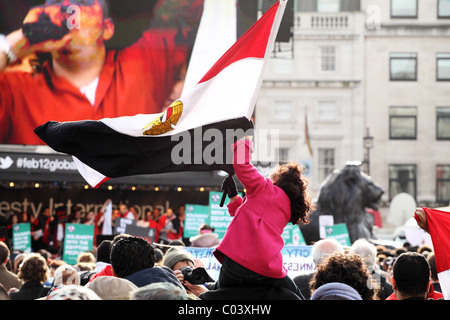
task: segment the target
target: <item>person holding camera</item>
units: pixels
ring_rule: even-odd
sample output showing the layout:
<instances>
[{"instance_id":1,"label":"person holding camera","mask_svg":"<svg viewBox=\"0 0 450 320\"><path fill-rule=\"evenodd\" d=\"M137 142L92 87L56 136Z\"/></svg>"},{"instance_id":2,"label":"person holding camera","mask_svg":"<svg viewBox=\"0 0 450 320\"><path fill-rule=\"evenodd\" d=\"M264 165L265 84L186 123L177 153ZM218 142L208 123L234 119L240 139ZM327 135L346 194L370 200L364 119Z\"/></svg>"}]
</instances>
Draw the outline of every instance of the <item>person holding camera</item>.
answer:
<instances>
[{"instance_id":1,"label":"person holding camera","mask_svg":"<svg viewBox=\"0 0 450 320\"><path fill-rule=\"evenodd\" d=\"M215 281L207 274L207 271L201 267L195 268L195 258L188 252L180 248L172 247L167 252L164 257L163 265L173 270L177 278L184 286L188 294L198 297L200 294L209 290L207 284Z\"/></svg>"}]
</instances>

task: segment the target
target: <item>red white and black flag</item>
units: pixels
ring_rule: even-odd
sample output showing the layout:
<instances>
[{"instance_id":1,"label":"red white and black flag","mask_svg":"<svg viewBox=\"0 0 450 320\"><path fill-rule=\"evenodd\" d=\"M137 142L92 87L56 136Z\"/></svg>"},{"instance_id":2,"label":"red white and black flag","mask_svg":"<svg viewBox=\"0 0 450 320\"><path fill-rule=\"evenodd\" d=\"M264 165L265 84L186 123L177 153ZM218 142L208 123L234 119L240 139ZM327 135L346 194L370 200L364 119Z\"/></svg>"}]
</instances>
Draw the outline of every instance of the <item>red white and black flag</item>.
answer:
<instances>
[{"instance_id":1,"label":"red white and black flag","mask_svg":"<svg viewBox=\"0 0 450 320\"><path fill-rule=\"evenodd\" d=\"M434 253L435 253L436 269L439 280L439 283L445 300L450 300L450 212L442 211L423 207L426 214L429 234L430 234L432 240Z\"/></svg>"},{"instance_id":2,"label":"red white and black flag","mask_svg":"<svg viewBox=\"0 0 450 320\"><path fill-rule=\"evenodd\" d=\"M196 85L174 102L162 114L140 114L133 116L102 119L98 121L89 120L72 122L48 122L36 128L35 133L46 143L56 151L72 155L80 173L91 186L96 187L111 178L135 175L171 172L223 170L233 174L231 155L227 152L234 139L248 134L247 130L253 128L251 118L261 85L264 70L271 53L287 1L281 0L276 3L216 62Z\"/></svg>"}]
</instances>

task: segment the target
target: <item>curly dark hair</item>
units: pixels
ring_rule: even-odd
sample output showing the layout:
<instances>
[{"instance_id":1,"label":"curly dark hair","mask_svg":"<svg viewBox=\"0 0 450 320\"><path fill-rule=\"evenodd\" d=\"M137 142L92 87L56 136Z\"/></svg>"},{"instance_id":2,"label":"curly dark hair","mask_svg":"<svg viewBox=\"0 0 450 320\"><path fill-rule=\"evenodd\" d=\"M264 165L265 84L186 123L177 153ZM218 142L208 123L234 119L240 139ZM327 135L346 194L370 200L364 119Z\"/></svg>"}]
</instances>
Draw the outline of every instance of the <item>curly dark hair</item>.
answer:
<instances>
[{"instance_id":1,"label":"curly dark hair","mask_svg":"<svg viewBox=\"0 0 450 320\"><path fill-rule=\"evenodd\" d=\"M276 186L280 187L288 196L291 201L291 217L290 221L292 224L309 223L309 214L311 210L314 210L314 205L309 194L306 189L308 185L308 181L302 177L302 168L297 162L289 162L279 166L270 176L270 178Z\"/></svg>"},{"instance_id":2,"label":"curly dark hair","mask_svg":"<svg viewBox=\"0 0 450 320\"><path fill-rule=\"evenodd\" d=\"M311 293L324 284L336 282L347 284L356 290L360 295L363 300L377 300L376 293L371 285L370 273L367 268L362 257L355 254L336 253L329 256L317 266L316 272L310 282Z\"/></svg>"},{"instance_id":3,"label":"curly dark hair","mask_svg":"<svg viewBox=\"0 0 450 320\"><path fill-rule=\"evenodd\" d=\"M148 242L141 238L133 236L127 236L120 239L112 244L110 256L111 265L117 277L123 278L134 273L154 266L155 258L155 254L153 246Z\"/></svg>"},{"instance_id":4,"label":"curly dark hair","mask_svg":"<svg viewBox=\"0 0 450 320\"><path fill-rule=\"evenodd\" d=\"M35 281L40 283L44 283L47 279L49 274L49 269L46 261L41 254L36 253L32 253L27 255L19 267L18 276L21 279L25 282L31 281Z\"/></svg>"}]
</instances>

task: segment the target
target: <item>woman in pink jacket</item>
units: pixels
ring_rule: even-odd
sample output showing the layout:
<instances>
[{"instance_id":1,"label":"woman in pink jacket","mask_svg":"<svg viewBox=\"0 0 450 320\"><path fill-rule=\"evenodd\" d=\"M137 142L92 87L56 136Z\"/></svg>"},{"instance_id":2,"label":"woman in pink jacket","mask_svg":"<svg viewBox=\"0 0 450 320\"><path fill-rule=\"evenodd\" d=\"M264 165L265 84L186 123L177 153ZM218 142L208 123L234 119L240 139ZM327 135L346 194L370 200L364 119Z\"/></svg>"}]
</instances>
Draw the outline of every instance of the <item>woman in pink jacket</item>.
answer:
<instances>
[{"instance_id":1,"label":"woman in pink jacket","mask_svg":"<svg viewBox=\"0 0 450 320\"><path fill-rule=\"evenodd\" d=\"M252 140L239 140L234 145L233 166L236 176L246 189L246 195L244 199L238 195L235 183L231 176L224 180L222 187L230 199L228 206L228 211L233 218L222 241L213 253L222 265L216 287L283 287L292 291L302 298L300 291L288 275L284 266L281 251L285 243L281 236L285 227L289 222L296 224L307 222L308 214L312 206L311 200L306 191L307 182L302 176L302 170L299 164L292 162L278 167L269 178L263 177L251 163L251 155L253 151Z\"/></svg>"}]
</instances>

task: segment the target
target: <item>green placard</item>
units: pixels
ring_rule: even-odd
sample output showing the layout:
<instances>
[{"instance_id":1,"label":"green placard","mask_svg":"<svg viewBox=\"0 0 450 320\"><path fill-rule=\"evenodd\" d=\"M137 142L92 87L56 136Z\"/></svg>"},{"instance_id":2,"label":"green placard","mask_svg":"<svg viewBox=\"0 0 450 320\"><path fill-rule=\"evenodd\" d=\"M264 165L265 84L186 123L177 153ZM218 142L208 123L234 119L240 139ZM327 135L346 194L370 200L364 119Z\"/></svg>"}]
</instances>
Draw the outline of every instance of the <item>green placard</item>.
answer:
<instances>
[{"instance_id":1,"label":"green placard","mask_svg":"<svg viewBox=\"0 0 450 320\"><path fill-rule=\"evenodd\" d=\"M13 246L14 250L22 250L26 252L31 252L32 249L31 244L31 240L30 223L18 223L20 224L15 224L13 227Z\"/></svg>"},{"instance_id":2,"label":"green placard","mask_svg":"<svg viewBox=\"0 0 450 320\"><path fill-rule=\"evenodd\" d=\"M343 246L351 246L351 242L349 236L349 235L346 224L342 223L343 224L336 224L332 226L329 226L325 227L326 234L326 238L330 238L335 239L340 242Z\"/></svg>"},{"instance_id":3,"label":"green placard","mask_svg":"<svg viewBox=\"0 0 450 320\"><path fill-rule=\"evenodd\" d=\"M185 204L185 218L183 236L187 238L198 235L199 233L199 227L203 224L210 224L209 206L203 205Z\"/></svg>"},{"instance_id":4,"label":"green placard","mask_svg":"<svg viewBox=\"0 0 450 320\"><path fill-rule=\"evenodd\" d=\"M298 225L292 225L290 222L284 229L282 235L282 237L285 243L285 245L300 246L304 246L307 244L306 243L300 229Z\"/></svg>"},{"instance_id":5,"label":"green placard","mask_svg":"<svg viewBox=\"0 0 450 320\"><path fill-rule=\"evenodd\" d=\"M93 225L75 224L71 224L66 224L64 241L64 245L63 260L69 264L73 265L77 263L77 258L79 254L83 252L93 250L94 227Z\"/></svg>"},{"instance_id":6,"label":"green placard","mask_svg":"<svg viewBox=\"0 0 450 320\"><path fill-rule=\"evenodd\" d=\"M219 239L223 239L226 231L233 218L228 212L227 205L229 203L229 199L227 196L223 206L224 207L220 207L220 203L223 193L223 192L210 191L209 196L210 221L210 226L215 228L214 232L219 235Z\"/></svg>"}]
</instances>

